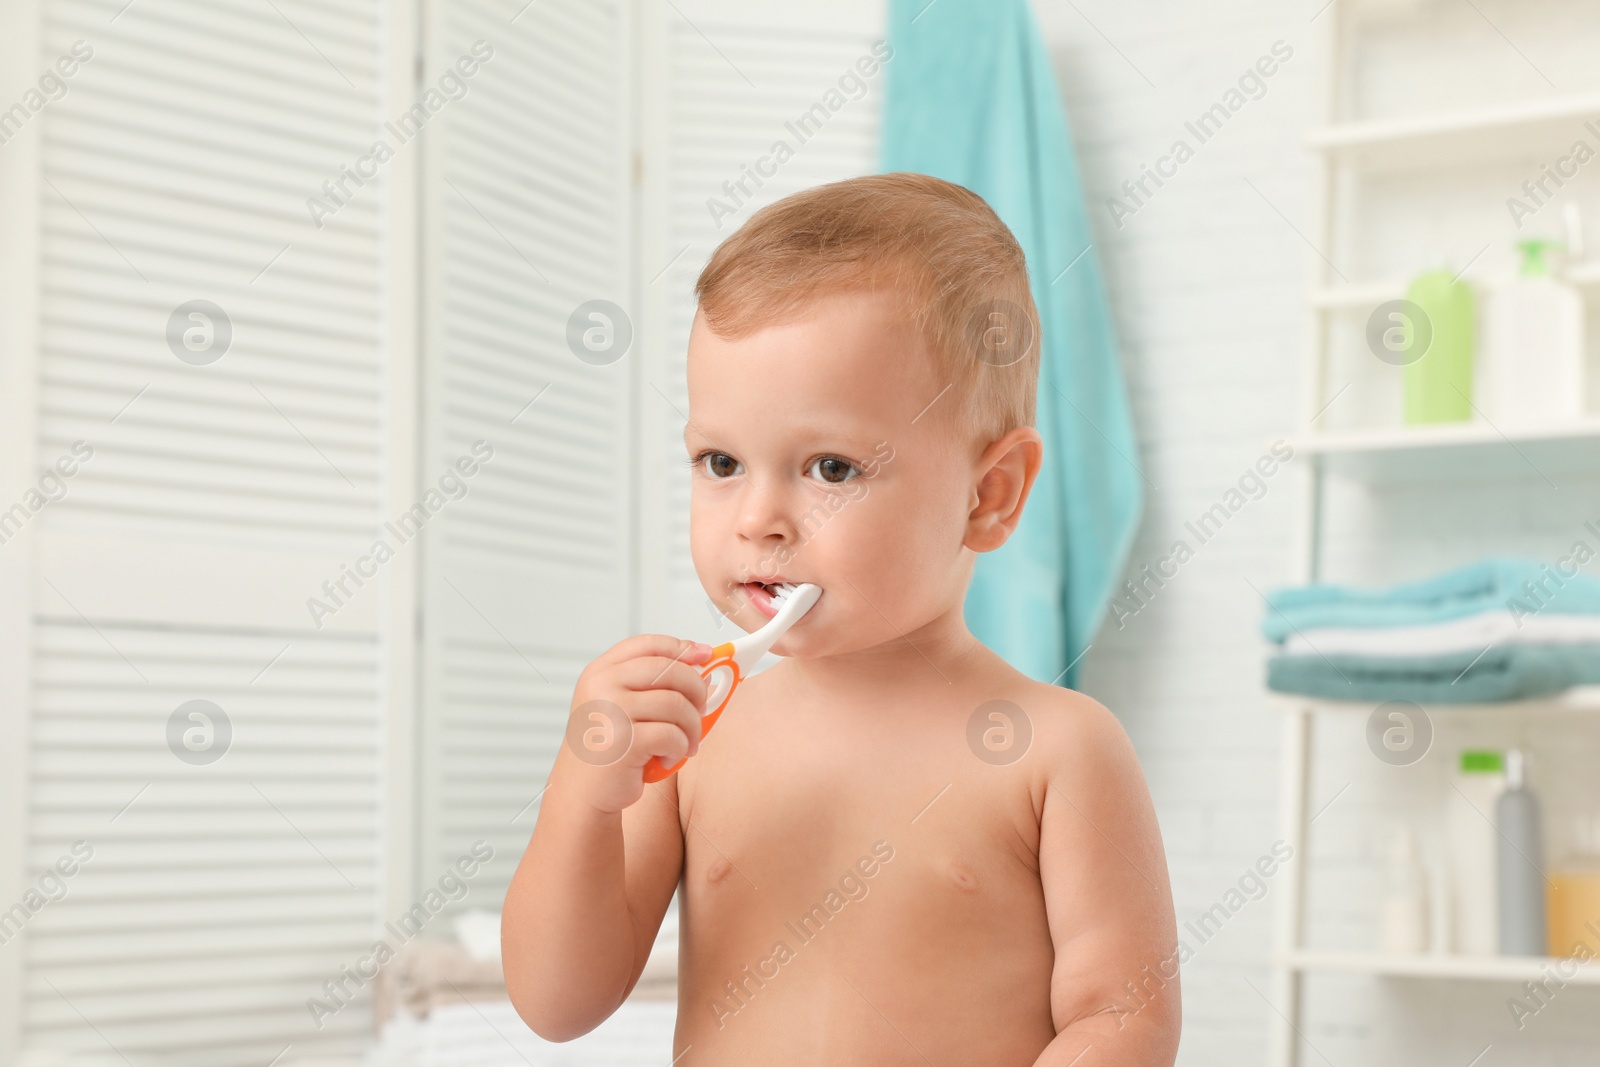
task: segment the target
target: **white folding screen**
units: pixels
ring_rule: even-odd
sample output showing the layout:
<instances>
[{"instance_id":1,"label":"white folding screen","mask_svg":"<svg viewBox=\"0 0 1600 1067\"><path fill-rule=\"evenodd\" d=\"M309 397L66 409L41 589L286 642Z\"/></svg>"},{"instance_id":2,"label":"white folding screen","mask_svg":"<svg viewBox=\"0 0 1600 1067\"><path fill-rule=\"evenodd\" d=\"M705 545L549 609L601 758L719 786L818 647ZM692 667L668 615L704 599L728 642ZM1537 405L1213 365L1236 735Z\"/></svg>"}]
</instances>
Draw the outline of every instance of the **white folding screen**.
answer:
<instances>
[{"instance_id":1,"label":"white folding screen","mask_svg":"<svg viewBox=\"0 0 1600 1067\"><path fill-rule=\"evenodd\" d=\"M758 205L806 186L874 169L882 68L857 93L845 79L882 36L882 5L807 8L617 0L445 0L420 7L367 0L20 0L0 23L28 28L39 75L78 50L64 89L0 147L0 197L34 186L27 208L0 204L19 228L0 269L37 281L4 294L29 325L0 331L8 351L5 439L32 461L0 457L0 511L21 500L23 524L0 541L0 581L23 592L0 621L18 749L0 761L21 813L0 812L0 847L23 846L22 876L0 875L0 911L42 885L82 840L65 893L0 931L0 1045L74 1050L75 1060L217 1066L350 1053L366 1042L372 988L346 979L381 933L481 839L495 857L447 907L496 906L528 835L580 667L609 643L645 628L704 637L718 630L688 563L682 369L695 276L713 247ZM770 175L765 161L779 140L793 149ZM449 936L443 912L427 934Z\"/></svg>"},{"instance_id":2,"label":"white folding screen","mask_svg":"<svg viewBox=\"0 0 1600 1067\"><path fill-rule=\"evenodd\" d=\"M537 816L537 798L563 736L572 688L585 661L629 632L633 620L632 405L637 344L627 343L632 321L591 303L629 306L632 237L630 8L620 0L449 0L430 8L424 81L430 85L454 73L465 88L430 127L425 185L427 299L425 484L434 482L462 457L493 452L428 528L425 541L419 879L426 886L481 838L495 856L454 907L498 907Z\"/></svg>"},{"instance_id":3,"label":"white folding screen","mask_svg":"<svg viewBox=\"0 0 1600 1067\"><path fill-rule=\"evenodd\" d=\"M395 42L411 37L377 0L50 0L34 5L39 46L26 75L46 96L14 133L38 168L32 220L37 242L37 352L7 354L33 363L33 494L4 499L9 573L29 575L32 687L28 706L7 711L26 747L24 894L0 923L8 959L0 991L17 1017L4 1040L74 1054L73 1062L145 1062L212 1067L359 1049L371 1024L365 989L330 998L323 984L370 949L386 891L390 730L404 723L411 581L403 564L361 564L413 481L411 366L401 278L411 269L405 160L363 167L389 104Z\"/></svg>"},{"instance_id":4,"label":"white folding screen","mask_svg":"<svg viewBox=\"0 0 1600 1067\"><path fill-rule=\"evenodd\" d=\"M794 4L685 0L671 4L647 4L643 82L652 89L640 99L645 191L638 272L645 330L640 393L641 560L642 624L648 629L710 640L728 640L731 625L715 614L695 575L688 549L688 479L682 435L688 413L684 358L694 308L693 283L715 247L761 206L808 187L876 171L879 115L888 66L864 78L855 64L863 58L878 63L874 45L884 38L886 12L883 2Z\"/></svg>"}]
</instances>

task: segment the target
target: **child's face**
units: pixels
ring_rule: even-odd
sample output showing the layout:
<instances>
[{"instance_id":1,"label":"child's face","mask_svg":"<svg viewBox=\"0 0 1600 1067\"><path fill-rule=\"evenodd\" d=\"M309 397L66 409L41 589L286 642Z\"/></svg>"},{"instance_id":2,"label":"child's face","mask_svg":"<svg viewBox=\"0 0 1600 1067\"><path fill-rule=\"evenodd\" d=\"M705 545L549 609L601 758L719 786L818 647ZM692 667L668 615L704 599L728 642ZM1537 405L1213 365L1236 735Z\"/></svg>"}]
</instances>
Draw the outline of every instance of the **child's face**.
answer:
<instances>
[{"instance_id":1,"label":"child's face","mask_svg":"<svg viewBox=\"0 0 1600 1067\"><path fill-rule=\"evenodd\" d=\"M961 605L973 557L962 545L975 490L977 446L959 436L946 387L920 337L882 294L846 293L819 298L798 319L732 340L717 337L697 314L688 348L689 421L684 440L692 457L691 540L694 563L702 584L719 609L747 630L755 630L776 612L761 582L812 582L824 589L821 599L775 648L779 654L812 657L865 649L911 633Z\"/></svg>"}]
</instances>

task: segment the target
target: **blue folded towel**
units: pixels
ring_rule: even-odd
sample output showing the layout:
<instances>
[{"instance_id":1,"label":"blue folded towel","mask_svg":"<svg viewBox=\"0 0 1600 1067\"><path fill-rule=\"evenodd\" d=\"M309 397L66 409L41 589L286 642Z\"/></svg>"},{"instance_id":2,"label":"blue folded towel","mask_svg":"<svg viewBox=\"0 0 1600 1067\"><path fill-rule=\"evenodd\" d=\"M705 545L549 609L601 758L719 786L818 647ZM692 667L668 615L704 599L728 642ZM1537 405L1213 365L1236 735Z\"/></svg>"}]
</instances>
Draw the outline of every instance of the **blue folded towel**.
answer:
<instances>
[{"instance_id":1,"label":"blue folded towel","mask_svg":"<svg viewBox=\"0 0 1600 1067\"><path fill-rule=\"evenodd\" d=\"M1563 573L1561 567L1529 558L1492 557L1425 580L1375 589L1330 585L1313 585L1276 590L1267 595L1269 610L1261 625L1262 633L1271 641L1282 642L1293 632L1322 627L1372 627L1417 626L1451 620L1491 610L1532 613L1600 614L1600 581L1579 572L1570 559L1563 561L1572 574Z\"/></svg>"},{"instance_id":2,"label":"blue folded towel","mask_svg":"<svg viewBox=\"0 0 1600 1067\"><path fill-rule=\"evenodd\" d=\"M1576 685L1600 684L1600 646L1585 645L1563 646L1501 645L1482 652L1466 651L1418 657L1385 657L1346 655L1277 655L1268 660L1268 689L1329 699L1363 701L1407 700L1420 704L1487 703L1548 696Z\"/></svg>"}]
</instances>

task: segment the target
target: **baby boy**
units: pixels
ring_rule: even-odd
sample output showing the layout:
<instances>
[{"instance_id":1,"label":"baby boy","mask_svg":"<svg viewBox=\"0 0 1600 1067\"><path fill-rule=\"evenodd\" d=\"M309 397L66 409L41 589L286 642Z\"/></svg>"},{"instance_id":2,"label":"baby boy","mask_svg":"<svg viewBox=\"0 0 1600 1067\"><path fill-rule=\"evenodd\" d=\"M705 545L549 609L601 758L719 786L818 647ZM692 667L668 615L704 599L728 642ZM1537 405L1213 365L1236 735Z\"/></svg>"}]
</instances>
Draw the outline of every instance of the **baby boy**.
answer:
<instances>
[{"instance_id":1,"label":"baby boy","mask_svg":"<svg viewBox=\"0 0 1600 1067\"><path fill-rule=\"evenodd\" d=\"M1043 457L1033 424L1039 367L1038 324L1022 249L992 209L972 191L925 175L874 175L811 189L764 208L718 248L699 278L688 356L692 552L699 579L719 610L748 631L776 614L773 586L812 582L822 597L774 647L782 662L747 679L702 742L709 646L653 634L625 640L596 658L578 678L568 739L555 762L533 835L504 904L505 979L517 1011L540 1036L561 1041L587 1033L614 1012L636 985L674 891L682 884L675 1065L767 1064L1148 1067L1174 1062L1180 1021L1173 910L1160 836L1141 771L1117 719L1088 696L1026 678L974 638L963 622L963 601L977 554L1000 548L1016 528ZM688 757L680 772L647 786L644 765Z\"/></svg>"}]
</instances>

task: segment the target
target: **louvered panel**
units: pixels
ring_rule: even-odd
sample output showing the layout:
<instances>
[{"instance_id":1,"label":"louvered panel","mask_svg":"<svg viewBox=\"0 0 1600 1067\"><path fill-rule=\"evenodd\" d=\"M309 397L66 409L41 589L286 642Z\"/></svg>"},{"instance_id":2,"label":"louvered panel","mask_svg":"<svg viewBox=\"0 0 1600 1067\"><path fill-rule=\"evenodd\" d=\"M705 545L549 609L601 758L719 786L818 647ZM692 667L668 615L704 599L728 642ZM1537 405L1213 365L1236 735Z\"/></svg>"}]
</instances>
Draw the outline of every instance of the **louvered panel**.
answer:
<instances>
[{"instance_id":1,"label":"louvered panel","mask_svg":"<svg viewBox=\"0 0 1600 1067\"><path fill-rule=\"evenodd\" d=\"M243 529L318 537L344 551L360 547L376 524L383 464L380 189L370 186L316 230L305 205L326 179L367 150L377 134L379 9L373 2L247 4L152 0L110 21L123 3L64 0L47 5L47 48L62 50L79 38L94 42L95 54L46 117L44 129L42 385L43 454L51 460L82 438L97 450L45 521L57 525L106 523L147 534L225 536ZM167 348L168 318L181 303L200 297L220 305L233 325L231 347L214 364L191 367Z\"/></svg>"},{"instance_id":2,"label":"louvered panel","mask_svg":"<svg viewBox=\"0 0 1600 1067\"><path fill-rule=\"evenodd\" d=\"M637 349L608 366L591 366L567 347L567 319L587 300L629 303L629 104L626 6L611 0L453 0L442 7L431 61L441 70L483 38L496 50L472 80L472 92L443 116L430 156L429 227L442 251L428 299L436 312L427 360L432 385L430 469L440 470L482 438L496 451L434 532L442 551L430 557L426 602L422 877L427 878L484 838L497 852L463 905L497 907L533 824L531 801L541 788L563 733L571 688L584 662L627 631L631 599L630 376Z\"/></svg>"},{"instance_id":3,"label":"louvered panel","mask_svg":"<svg viewBox=\"0 0 1600 1067\"><path fill-rule=\"evenodd\" d=\"M493 40L496 52L448 127L448 150L441 152L441 224L449 252L438 297L443 306L439 373L449 392L439 410L442 447L448 452L480 436L496 443L497 457L447 527L453 559L468 567L537 568L544 547L578 547L588 559L599 588L614 587L626 552L626 379L624 366L592 367L577 359L566 346L566 320L579 303L594 298L622 299L625 291L626 142L622 23L617 4L567 1L528 7L508 34L500 31L524 4L458 3L450 5L440 57L462 55L479 38ZM479 530L525 541L491 549L478 534ZM528 635L540 629L539 620L510 620ZM559 640L568 636L557 626L541 635Z\"/></svg>"},{"instance_id":4,"label":"louvered panel","mask_svg":"<svg viewBox=\"0 0 1600 1067\"><path fill-rule=\"evenodd\" d=\"M725 12L703 14L689 7L692 24L680 18L669 21L668 179L661 221L669 254L678 256L655 283L668 289L667 345L652 380L662 395L647 390L643 401L657 406L655 425L665 428L650 456L657 462L653 475L671 486L662 503L666 514L648 517L670 540L667 616L654 624L706 640L727 638L727 626L709 607L689 554L689 477L683 462L683 415L689 412L684 359L694 312L693 283L714 249L759 207L808 187L876 170L878 116L886 72L882 67L869 80L866 96L849 101L803 144L787 126L820 99L882 36L882 6L867 3L837 18L816 17L809 26L795 26L796 14L765 5L732 18ZM706 201L714 196L735 207L722 185L739 180L779 139L788 143L796 154L759 188L737 205L737 214L714 221Z\"/></svg>"},{"instance_id":5,"label":"louvered panel","mask_svg":"<svg viewBox=\"0 0 1600 1067\"><path fill-rule=\"evenodd\" d=\"M468 850L481 837L494 847L497 859L475 882L467 905L497 907L533 826L538 806L530 806L548 774L565 729L568 696L582 664L528 647L522 650L552 684L543 684L518 654L499 643L456 641L447 650L448 677L441 701L440 746L435 754L440 781L447 785L439 793L436 820L438 866Z\"/></svg>"},{"instance_id":6,"label":"louvered panel","mask_svg":"<svg viewBox=\"0 0 1600 1067\"><path fill-rule=\"evenodd\" d=\"M41 117L39 455L48 464L83 440L95 450L38 517L34 695L29 737L28 875L38 878L81 839L94 848L64 896L31 916L23 946L23 1045L97 1058L200 1067L268 1064L289 1045L306 1055L353 1056L371 1028L369 990L317 1028L306 1001L372 948L385 878L382 687L387 640L371 589L324 631L314 631L303 602L378 535L395 466L410 468L390 442L386 176L373 180L318 229L306 208L325 182L370 149L386 111L385 9L376 1L44 0L43 63L87 40L95 52ZM168 320L179 305L200 298L222 306L232 326L232 344L217 362L192 366L168 347ZM222 706L233 736L221 760L195 764L169 745L169 717L191 698Z\"/></svg>"},{"instance_id":7,"label":"louvered panel","mask_svg":"<svg viewBox=\"0 0 1600 1067\"><path fill-rule=\"evenodd\" d=\"M295 1038L352 1048L367 1021L355 1004L310 1039L305 998L318 994L323 981L370 948L381 857L376 841L379 726L375 687L378 647L373 639L85 624L75 619L45 618L39 621L29 866L35 880L80 839L93 849L61 899L38 912L28 925L25 1009L29 1040L45 1046L104 1048L85 1018L126 1055L175 1064L262 1063ZM182 762L167 745L167 722L175 707L197 696L217 703L231 721L232 741L224 756L206 766Z\"/></svg>"}]
</instances>

